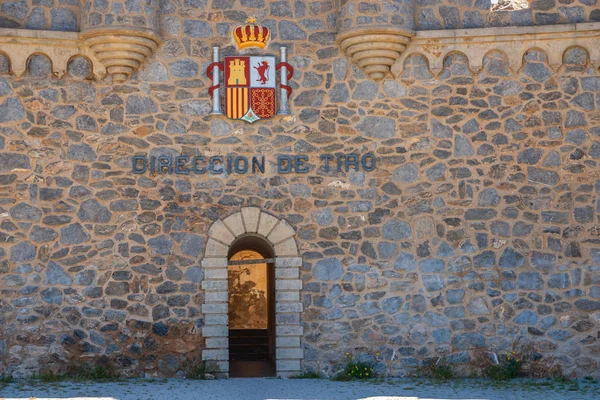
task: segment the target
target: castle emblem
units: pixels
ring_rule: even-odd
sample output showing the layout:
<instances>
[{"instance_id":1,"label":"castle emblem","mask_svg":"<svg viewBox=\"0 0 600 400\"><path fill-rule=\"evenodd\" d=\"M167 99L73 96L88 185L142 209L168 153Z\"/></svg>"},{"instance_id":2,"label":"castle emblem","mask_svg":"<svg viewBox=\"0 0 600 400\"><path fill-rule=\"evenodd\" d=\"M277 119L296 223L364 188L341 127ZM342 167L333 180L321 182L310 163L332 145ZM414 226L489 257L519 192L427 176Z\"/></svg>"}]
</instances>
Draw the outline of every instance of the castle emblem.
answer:
<instances>
[{"instance_id":1,"label":"castle emblem","mask_svg":"<svg viewBox=\"0 0 600 400\"><path fill-rule=\"evenodd\" d=\"M280 62L276 63L276 57L269 55L242 55L225 57L223 63L220 62L219 47L213 47L213 61L207 68L207 77L211 78L213 83L208 91L213 103L211 115L221 115L225 114L228 118L242 120L252 123L262 119L269 119L276 115L289 115L288 99L292 92L292 88L287 85L293 74L293 67L286 62L286 47L280 47ZM256 24L256 20L252 16L245 25L236 27L233 31L233 37L238 49L255 48L263 49L267 46L270 36L270 32L268 28ZM221 95L220 71L224 71L224 113L222 108ZM280 72L279 85L277 81L277 71ZM279 91L279 100L277 95Z\"/></svg>"}]
</instances>

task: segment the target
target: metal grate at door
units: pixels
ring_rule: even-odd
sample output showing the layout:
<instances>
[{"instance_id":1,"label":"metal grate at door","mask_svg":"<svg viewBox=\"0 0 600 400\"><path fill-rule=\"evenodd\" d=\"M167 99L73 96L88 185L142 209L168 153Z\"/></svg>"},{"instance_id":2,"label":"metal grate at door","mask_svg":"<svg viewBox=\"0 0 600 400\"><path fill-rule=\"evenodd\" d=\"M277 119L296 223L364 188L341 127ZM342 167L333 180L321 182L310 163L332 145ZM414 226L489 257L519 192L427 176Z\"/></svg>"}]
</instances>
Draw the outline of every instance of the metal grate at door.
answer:
<instances>
[{"instance_id":1,"label":"metal grate at door","mask_svg":"<svg viewBox=\"0 0 600 400\"><path fill-rule=\"evenodd\" d=\"M237 265L247 265L256 264L273 263L275 262L275 258L266 258L268 259L263 259L243 260L229 260L228 262L228 266Z\"/></svg>"}]
</instances>

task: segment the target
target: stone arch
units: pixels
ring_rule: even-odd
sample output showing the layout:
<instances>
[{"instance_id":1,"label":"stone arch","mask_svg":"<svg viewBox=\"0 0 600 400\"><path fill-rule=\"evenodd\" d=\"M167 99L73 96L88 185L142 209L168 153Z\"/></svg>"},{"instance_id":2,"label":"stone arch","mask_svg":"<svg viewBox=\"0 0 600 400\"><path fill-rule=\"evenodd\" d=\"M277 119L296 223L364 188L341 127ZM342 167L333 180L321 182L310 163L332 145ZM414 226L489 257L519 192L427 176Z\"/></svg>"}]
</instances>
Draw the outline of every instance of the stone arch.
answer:
<instances>
[{"instance_id":1,"label":"stone arch","mask_svg":"<svg viewBox=\"0 0 600 400\"><path fill-rule=\"evenodd\" d=\"M30 55L27 59L26 64L28 73L30 77L39 78L49 78L53 76L54 69L52 59L46 54L37 52Z\"/></svg>"},{"instance_id":2,"label":"stone arch","mask_svg":"<svg viewBox=\"0 0 600 400\"><path fill-rule=\"evenodd\" d=\"M569 47L564 51L562 56L563 64L568 65L579 65L584 66L589 65L590 61L590 57L589 53L587 49L581 46L574 45Z\"/></svg>"},{"instance_id":3,"label":"stone arch","mask_svg":"<svg viewBox=\"0 0 600 400\"><path fill-rule=\"evenodd\" d=\"M9 56L5 52L1 51L0 52L0 75L5 74L10 74L11 70L11 60Z\"/></svg>"},{"instance_id":4,"label":"stone arch","mask_svg":"<svg viewBox=\"0 0 600 400\"><path fill-rule=\"evenodd\" d=\"M491 49L485 53L482 59L482 73L485 75L499 77L505 77L510 76L511 72L509 58L506 53L502 50L496 49Z\"/></svg>"},{"instance_id":5,"label":"stone arch","mask_svg":"<svg viewBox=\"0 0 600 400\"><path fill-rule=\"evenodd\" d=\"M454 50L449 52L444 56L442 64L443 65L443 69L440 74L439 79L449 79L453 77L458 76L468 77L472 75L469 65L469 60L468 56L464 53L458 50Z\"/></svg>"},{"instance_id":6,"label":"stone arch","mask_svg":"<svg viewBox=\"0 0 600 400\"><path fill-rule=\"evenodd\" d=\"M408 79L425 80L433 78L433 73L438 73L441 71L432 71L429 60L426 56L420 53L414 53L407 54L403 59L402 62L402 73L399 75L401 79Z\"/></svg>"},{"instance_id":7,"label":"stone arch","mask_svg":"<svg viewBox=\"0 0 600 400\"><path fill-rule=\"evenodd\" d=\"M284 219L280 219L255 207L244 207L239 211L221 220L215 221L208 230L208 238L201 264L204 269L202 288L205 293L202 311L205 317L205 322L202 333L206 342L202 357L203 361L213 361L217 363L222 373L227 375L229 371L228 314L228 295L227 266L230 247L241 238L249 236L260 238L272 247L275 257L275 284L276 294L275 298L276 320L276 372L278 376L287 376L300 372L300 363L303 358L303 351L300 345L303 328L300 322L300 315L303 308L300 299L300 292L302 285L300 278L300 268L302 262L294 236L296 232Z\"/></svg>"},{"instance_id":8,"label":"stone arch","mask_svg":"<svg viewBox=\"0 0 600 400\"><path fill-rule=\"evenodd\" d=\"M66 73L70 78L85 79L92 79L93 75L93 64L89 57L79 54L77 55L73 55L67 62L67 68Z\"/></svg>"}]
</instances>

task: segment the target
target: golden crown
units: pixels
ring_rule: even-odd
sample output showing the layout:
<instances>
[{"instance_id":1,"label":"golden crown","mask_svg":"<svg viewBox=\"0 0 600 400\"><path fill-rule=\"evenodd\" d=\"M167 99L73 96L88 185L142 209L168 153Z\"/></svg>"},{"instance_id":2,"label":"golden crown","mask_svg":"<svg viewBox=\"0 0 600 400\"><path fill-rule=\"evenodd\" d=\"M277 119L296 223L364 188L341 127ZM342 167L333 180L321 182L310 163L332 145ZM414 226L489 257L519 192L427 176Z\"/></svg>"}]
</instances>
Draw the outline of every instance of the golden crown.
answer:
<instances>
[{"instance_id":1,"label":"golden crown","mask_svg":"<svg viewBox=\"0 0 600 400\"><path fill-rule=\"evenodd\" d=\"M237 26L232 33L239 49L254 47L263 49L266 45L270 37L270 31L267 27L261 26L256 24L256 20L254 17L250 17L245 25Z\"/></svg>"}]
</instances>

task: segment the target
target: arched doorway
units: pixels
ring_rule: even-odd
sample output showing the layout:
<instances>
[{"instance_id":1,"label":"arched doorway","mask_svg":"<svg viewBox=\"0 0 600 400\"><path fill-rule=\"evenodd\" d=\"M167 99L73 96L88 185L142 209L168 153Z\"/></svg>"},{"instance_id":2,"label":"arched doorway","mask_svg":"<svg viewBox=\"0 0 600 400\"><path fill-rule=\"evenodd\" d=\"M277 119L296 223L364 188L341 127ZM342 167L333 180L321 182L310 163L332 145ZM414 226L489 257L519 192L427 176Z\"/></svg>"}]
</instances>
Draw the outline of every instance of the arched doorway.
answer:
<instances>
[{"instance_id":1,"label":"arched doorway","mask_svg":"<svg viewBox=\"0 0 600 400\"><path fill-rule=\"evenodd\" d=\"M285 221L254 207L244 207L239 211L221 220L215 221L208 230L208 236L201 265L204 270L202 285L204 297L202 308L204 319L202 334L205 340L205 347L202 353L202 360L214 362L219 368L222 375L229 376L230 372L229 279L229 265L238 262L236 254L243 250L256 251L263 259L262 264L267 264L267 289L265 295L271 294L267 326L269 342L268 359L275 364L275 374L283 378L300 372L303 355L301 340L303 329L300 319L303 307L300 297L303 282L300 278L300 269L302 262L295 239L295 230Z\"/></svg>"},{"instance_id":2,"label":"arched doorway","mask_svg":"<svg viewBox=\"0 0 600 400\"><path fill-rule=\"evenodd\" d=\"M230 377L263 377L275 375L275 280L274 251L266 241L256 236L245 236L237 239L230 247L228 258L228 297L229 347Z\"/></svg>"}]
</instances>

